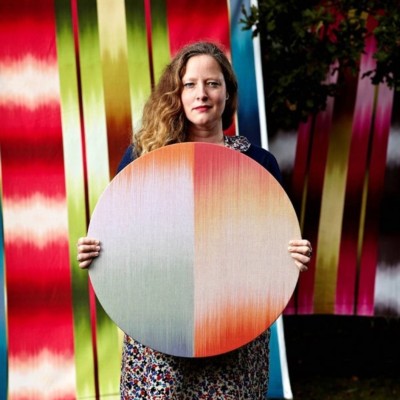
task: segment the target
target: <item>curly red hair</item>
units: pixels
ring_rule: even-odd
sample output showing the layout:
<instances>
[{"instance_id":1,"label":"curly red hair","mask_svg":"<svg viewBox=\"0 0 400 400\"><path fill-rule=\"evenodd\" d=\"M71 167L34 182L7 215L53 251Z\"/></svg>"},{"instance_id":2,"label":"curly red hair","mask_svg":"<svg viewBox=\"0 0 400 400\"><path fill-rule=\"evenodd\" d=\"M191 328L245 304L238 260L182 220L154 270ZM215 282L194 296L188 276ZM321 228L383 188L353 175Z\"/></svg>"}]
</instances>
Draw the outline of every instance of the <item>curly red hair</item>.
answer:
<instances>
[{"instance_id":1,"label":"curly red hair","mask_svg":"<svg viewBox=\"0 0 400 400\"><path fill-rule=\"evenodd\" d=\"M218 62L224 77L228 97L222 117L223 130L227 129L232 123L237 107L237 80L231 65L224 53L216 44L209 42L197 42L183 47L166 67L151 95L144 106L141 129L134 135L133 140L136 154L141 155L166 145L186 141L186 128L187 122L181 101L182 80L188 60L192 57L200 55L210 55Z\"/></svg>"}]
</instances>

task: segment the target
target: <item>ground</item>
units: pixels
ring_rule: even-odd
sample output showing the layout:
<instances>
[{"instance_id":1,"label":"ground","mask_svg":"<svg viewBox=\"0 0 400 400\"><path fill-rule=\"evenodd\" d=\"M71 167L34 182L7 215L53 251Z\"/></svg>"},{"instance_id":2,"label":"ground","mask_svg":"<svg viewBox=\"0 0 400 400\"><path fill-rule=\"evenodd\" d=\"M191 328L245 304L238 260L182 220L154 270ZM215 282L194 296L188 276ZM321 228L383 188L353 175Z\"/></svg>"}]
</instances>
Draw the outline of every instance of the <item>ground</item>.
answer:
<instances>
[{"instance_id":1,"label":"ground","mask_svg":"<svg viewBox=\"0 0 400 400\"><path fill-rule=\"evenodd\" d=\"M334 400L353 399L400 400L400 318L380 318L358 317L328 316L284 316L286 346L290 377L294 400Z\"/></svg>"}]
</instances>

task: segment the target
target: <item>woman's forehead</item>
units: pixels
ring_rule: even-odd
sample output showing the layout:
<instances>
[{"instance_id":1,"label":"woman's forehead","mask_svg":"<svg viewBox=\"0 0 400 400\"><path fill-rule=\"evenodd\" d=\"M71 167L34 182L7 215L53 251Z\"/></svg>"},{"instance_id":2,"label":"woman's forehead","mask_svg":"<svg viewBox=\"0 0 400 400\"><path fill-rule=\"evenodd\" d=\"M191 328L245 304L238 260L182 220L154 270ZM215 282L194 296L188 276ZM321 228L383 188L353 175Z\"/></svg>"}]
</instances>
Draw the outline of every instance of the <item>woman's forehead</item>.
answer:
<instances>
[{"instance_id":1,"label":"woman's forehead","mask_svg":"<svg viewBox=\"0 0 400 400\"><path fill-rule=\"evenodd\" d=\"M186 77L211 74L213 76L218 76L223 78L223 73L221 67L214 57L207 55L197 55L190 58L187 62L185 67L183 71L183 76Z\"/></svg>"}]
</instances>

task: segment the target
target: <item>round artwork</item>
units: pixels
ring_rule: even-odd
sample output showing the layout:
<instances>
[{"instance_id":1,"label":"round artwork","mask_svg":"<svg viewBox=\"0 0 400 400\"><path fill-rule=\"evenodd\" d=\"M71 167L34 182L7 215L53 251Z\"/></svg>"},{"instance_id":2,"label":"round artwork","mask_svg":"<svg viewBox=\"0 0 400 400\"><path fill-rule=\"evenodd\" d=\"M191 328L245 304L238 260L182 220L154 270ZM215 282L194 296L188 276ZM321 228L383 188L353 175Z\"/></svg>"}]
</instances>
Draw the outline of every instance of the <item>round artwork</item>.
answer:
<instances>
[{"instance_id":1,"label":"round artwork","mask_svg":"<svg viewBox=\"0 0 400 400\"><path fill-rule=\"evenodd\" d=\"M176 356L199 357L218 355L235 349L250 342L267 329L284 310L295 288L299 272L287 250L289 240L301 238L297 217L291 203L283 189L270 173L248 156L222 146L199 143L183 143L164 147L144 155L130 164L113 179L100 198L91 219L88 236L101 240L102 250L90 267L89 274L96 294L105 311L124 332L143 344L159 351Z\"/></svg>"}]
</instances>

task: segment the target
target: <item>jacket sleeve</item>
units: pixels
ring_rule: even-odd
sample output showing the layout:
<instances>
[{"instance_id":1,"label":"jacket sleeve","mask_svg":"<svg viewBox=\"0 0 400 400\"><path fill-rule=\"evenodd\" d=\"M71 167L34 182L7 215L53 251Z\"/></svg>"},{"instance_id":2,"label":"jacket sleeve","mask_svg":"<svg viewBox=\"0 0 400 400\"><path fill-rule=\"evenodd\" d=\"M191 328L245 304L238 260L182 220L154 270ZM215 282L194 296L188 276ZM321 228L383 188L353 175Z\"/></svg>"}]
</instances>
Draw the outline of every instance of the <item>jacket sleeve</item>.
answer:
<instances>
[{"instance_id":1,"label":"jacket sleeve","mask_svg":"<svg viewBox=\"0 0 400 400\"><path fill-rule=\"evenodd\" d=\"M126 150L119 164L117 169L117 173L118 173L129 164L137 158L135 154L134 148L133 145L130 145Z\"/></svg>"},{"instance_id":2,"label":"jacket sleeve","mask_svg":"<svg viewBox=\"0 0 400 400\"><path fill-rule=\"evenodd\" d=\"M264 167L267 171L271 173L278 182L282 185L282 177L280 169L277 161L273 154L266 150L260 147L253 145L251 145L247 152L243 153L250 157Z\"/></svg>"}]
</instances>

